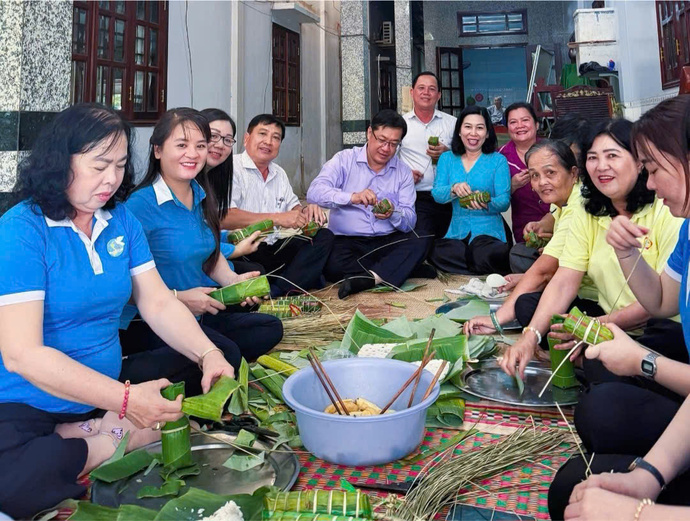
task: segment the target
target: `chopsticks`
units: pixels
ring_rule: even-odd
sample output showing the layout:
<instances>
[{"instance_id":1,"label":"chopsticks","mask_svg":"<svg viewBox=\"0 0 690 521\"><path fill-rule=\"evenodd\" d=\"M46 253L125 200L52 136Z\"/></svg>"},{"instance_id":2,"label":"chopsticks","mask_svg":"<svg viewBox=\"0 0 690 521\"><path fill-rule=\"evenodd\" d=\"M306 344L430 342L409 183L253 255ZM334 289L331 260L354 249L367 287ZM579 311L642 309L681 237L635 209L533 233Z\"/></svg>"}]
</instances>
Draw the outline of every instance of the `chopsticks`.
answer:
<instances>
[{"instance_id":1,"label":"chopsticks","mask_svg":"<svg viewBox=\"0 0 690 521\"><path fill-rule=\"evenodd\" d=\"M443 362L435 374L430 384L425 392L421 401L424 401L430 394L433 388L439 379L449 361L445 360Z\"/></svg>"},{"instance_id":2,"label":"chopsticks","mask_svg":"<svg viewBox=\"0 0 690 521\"><path fill-rule=\"evenodd\" d=\"M426 358L429 356L429 352L435 333L435 328L432 328L429 338L424 351L421 364L422 368L424 368L432 358ZM419 382L421 378L422 372L420 371L417 375L407 406L409 409L412 405L414 398Z\"/></svg>"},{"instance_id":3,"label":"chopsticks","mask_svg":"<svg viewBox=\"0 0 690 521\"><path fill-rule=\"evenodd\" d=\"M310 353L307 357L314 371L322 385L335 409L341 416L343 413L349 417L349 413L335 386L334 385L317 357L312 349L310 348ZM342 407L343 412L339 409L338 404ZM329 389L329 385L333 392L333 395L331 393ZM335 400L333 396L335 394Z\"/></svg>"},{"instance_id":4,"label":"chopsticks","mask_svg":"<svg viewBox=\"0 0 690 521\"><path fill-rule=\"evenodd\" d=\"M415 379L419 379L426 365L435 355L434 351L431 349L426 358L422 360L422 362L419 367L402 386L393 397L386 405L379 414L384 414L400 396L405 390ZM425 353L429 349L435 333L435 329L432 329Z\"/></svg>"}]
</instances>

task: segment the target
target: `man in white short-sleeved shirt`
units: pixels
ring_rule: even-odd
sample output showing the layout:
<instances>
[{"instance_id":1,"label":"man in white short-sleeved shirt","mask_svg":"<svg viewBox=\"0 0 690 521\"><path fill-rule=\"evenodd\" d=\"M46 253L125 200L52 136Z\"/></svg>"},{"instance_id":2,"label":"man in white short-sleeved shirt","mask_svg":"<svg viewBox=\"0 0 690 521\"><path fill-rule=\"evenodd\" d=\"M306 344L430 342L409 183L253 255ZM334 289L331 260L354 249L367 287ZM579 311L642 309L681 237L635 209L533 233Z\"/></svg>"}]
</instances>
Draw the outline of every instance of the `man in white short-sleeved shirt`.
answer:
<instances>
[{"instance_id":1,"label":"man in white short-sleeved shirt","mask_svg":"<svg viewBox=\"0 0 690 521\"><path fill-rule=\"evenodd\" d=\"M440 155L450 149L457 118L435 108L441 96L436 75L429 71L418 74L414 79L410 93L414 104L413 110L403 115L408 129L398 155L412 169L417 195L415 207L417 219L415 231L418 235L432 235L436 238L444 237L448 229L452 212L452 205L437 204L431 196L436 170L436 163ZM430 137L438 137L438 145L429 145Z\"/></svg>"},{"instance_id":2,"label":"man in white short-sleeved shirt","mask_svg":"<svg viewBox=\"0 0 690 521\"><path fill-rule=\"evenodd\" d=\"M233 158L233 181L230 208L221 226L227 229L240 229L257 222L268 219L273 221L276 229L281 228L291 229L302 228L312 221L322 224L326 222L325 213L318 206L312 204L302 207L292 188L286 173L274 160L278 155L285 133L285 124L272 114L261 114L251 120L244 138L245 151ZM257 251L247 256L247 260L261 264L267 272L276 272L283 278L272 278L270 294L274 297L294 292L322 287L322 271L330 253L334 237L328 229L320 229L311 240L295 239L280 239L277 233L270 236L259 247Z\"/></svg>"}]
</instances>

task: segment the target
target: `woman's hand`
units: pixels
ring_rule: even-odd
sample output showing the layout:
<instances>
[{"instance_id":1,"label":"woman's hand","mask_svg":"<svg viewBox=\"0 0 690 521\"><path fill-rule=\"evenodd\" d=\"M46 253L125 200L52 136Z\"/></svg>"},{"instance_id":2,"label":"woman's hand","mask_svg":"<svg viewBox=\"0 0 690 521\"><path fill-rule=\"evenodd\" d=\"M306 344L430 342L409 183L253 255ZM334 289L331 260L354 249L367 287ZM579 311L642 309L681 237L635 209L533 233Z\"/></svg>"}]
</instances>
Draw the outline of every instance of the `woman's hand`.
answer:
<instances>
[{"instance_id":1,"label":"woman's hand","mask_svg":"<svg viewBox=\"0 0 690 521\"><path fill-rule=\"evenodd\" d=\"M509 274L504 277L507 281L507 284L497 288L498 293L502 293L507 292L513 289L518 283L524 274Z\"/></svg>"},{"instance_id":2,"label":"woman's hand","mask_svg":"<svg viewBox=\"0 0 690 521\"><path fill-rule=\"evenodd\" d=\"M523 334L514 345L510 346L505 352L500 362L501 367L505 373L511 376L515 376L517 365L520 377L524 379L524 372L529 361L533 359L538 348L535 335L531 332L527 332L527 334Z\"/></svg>"},{"instance_id":3,"label":"woman's hand","mask_svg":"<svg viewBox=\"0 0 690 521\"><path fill-rule=\"evenodd\" d=\"M303 210L303 211L307 217L307 222L314 221L321 226L325 225L327 220L325 212L316 204L308 204Z\"/></svg>"},{"instance_id":4,"label":"woman's hand","mask_svg":"<svg viewBox=\"0 0 690 521\"><path fill-rule=\"evenodd\" d=\"M560 341L560 343L554 346L554 349L570 351L574 347L579 340L570 333L565 330L562 323L552 324L548 336L550 338L556 339ZM583 343L580 347L571 354L570 359L572 362L580 355L581 351L585 347Z\"/></svg>"},{"instance_id":5,"label":"woman's hand","mask_svg":"<svg viewBox=\"0 0 690 521\"><path fill-rule=\"evenodd\" d=\"M160 394L160 390L172 384L166 379L160 379L158 380L145 382L140 384L131 385L128 401L126 416L137 428L152 428L170 421L174 421L178 419L182 416L182 395L178 396L176 400L172 401L165 398Z\"/></svg>"},{"instance_id":6,"label":"woman's hand","mask_svg":"<svg viewBox=\"0 0 690 521\"><path fill-rule=\"evenodd\" d=\"M622 216L617 216L612 221L606 236L606 242L612 246L618 258L622 259L637 253L643 246L637 238L645 236L649 233L649 229L632 223L629 218Z\"/></svg>"},{"instance_id":7,"label":"woman's hand","mask_svg":"<svg viewBox=\"0 0 690 521\"><path fill-rule=\"evenodd\" d=\"M524 169L511 177L511 192L514 193L515 191L529 183L530 179L530 175L528 169Z\"/></svg>"},{"instance_id":8,"label":"woman's hand","mask_svg":"<svg viewBox=\"0 0 690 521\"><path fill-rule=\"evenodd\" d=\"M585 357L589 359L599 359L608 370L619 376L635 376L640 375L642 359L650 352L633 340L622 330L616 325L612 323L607 323L606 326L614 333L614 339L587 347L585 353Z\"/></svg>"},{"instance_id":9,"label":"woman's hand","mask_svg":"<svg viewBox=\"0 0 690 521\"><path fill-rule=\"evenodd\" d=\"M659 494L661 490L658 482L651 473L643 469L637 468L635 470L625 473L610 473L594 474L574 487L570 497L570 504L581 500L584 493L587 489L597 488L638 499L649 498L654 500Z\"/></svg>"},{"instance_id":10,"label":"woman's hand","mask_svg":"<svg viewBox=\"0 0 690 521\"><path fill-rule=\"evenodd\" d=\"M478 201L472 199L469 203L468 209L479 210L484 210L488 208L486 203L482 203ZM477 192L479 191L474 191Z\"/></svg>"},{"instance_id":11,"label":"woman's hand","mask_svg":"<svg viewBox=\"0 0 690 521\"><path fill-rule=\"evenodd\" d=\"M257 277L262 274L258 271L255 271L242 274L235 274L235 277L230 284L234 284ZM248 297L239 305L244 306L252 306L256 304L260 304L263 300L259 297Z\"/></svg>"},{"instance_id":12,"label":"woman's hand","mask_svg":"<svg viewBox=\"0 0 690 521\"><path fill-rule=\"evenodd\" d=\"M187 290L177 292L177 298L186 305L191 312L196 316L208 313L215 315L219 312L226 309L225 305L208 295L217 288L209 287L198 287Z\"/></svg>"},{"instance_id":13,"label":"woman's hand","mask_svg":"<svg viewBox=\"0 0 690 521\"><path fill-rule=\"evenodd\" d=\"M572 501L566 508L564 514L564 520L590 521L594 521L622 519L633 520L640 500L605 490L601 488L589 488L582 492L580 501Z\"/></svg>"},{"instance_id":14,"label":"woman's hand","mask_svg":"<svg viewBox=\"0 0 690 521\"><path fill-rule=\"evenodd\" d=\"M463 327L463 331L465 335L481 335L494 334L496 331L490 316L477 316L466 322Z\"/></svg>"},{"instance_id":15,"label":"woman's hand","mask_svg":"<svg viewBox=\"0 0 690 521\"><path fill-rule=\"evenodd\" d=\"M238 243L235 247L232 257L234 258L249 255L257 251L263 239L261 236L261 231L256 231Z\"/></svg>"},{"instance_id":16,"label":"woman's hand","mask_svg":"<svg viewBox=\"0 0 690 521\"><path fill-rule=\"evenodd\" d=\"M548 239L552 238L553 234L553 228L548 229L542 221L533 221L528 223L527 223L523 229L523 237L526 237L530 232L534 232L538 237L544 239Z\"/></svg>"},{"instance_id":17,"label":"woman's hand","mask_svg":"<svg viewBox=\"0 0 690 521\"><path fill-rule=\"evenodd\" d=\"M468 183L463 182L459 183L455 183L451 188L451 195L455 195L458 197L463 197L470 194L472 191Z\"/></svg>"},{"instance_id":18,"label":"woman's hand","mask_svg":"<svg viewBox=\"0 0 690 521\"><path fill-rule=\"evenodd\" d=\"M203 377L202 375L201 385L203 393L207 393L215 382L223 375L233 378L235 375L233 367L227 362L222 351L218 350L209 353L203 358L202 367Z\"/></svg>"}]
</instances>

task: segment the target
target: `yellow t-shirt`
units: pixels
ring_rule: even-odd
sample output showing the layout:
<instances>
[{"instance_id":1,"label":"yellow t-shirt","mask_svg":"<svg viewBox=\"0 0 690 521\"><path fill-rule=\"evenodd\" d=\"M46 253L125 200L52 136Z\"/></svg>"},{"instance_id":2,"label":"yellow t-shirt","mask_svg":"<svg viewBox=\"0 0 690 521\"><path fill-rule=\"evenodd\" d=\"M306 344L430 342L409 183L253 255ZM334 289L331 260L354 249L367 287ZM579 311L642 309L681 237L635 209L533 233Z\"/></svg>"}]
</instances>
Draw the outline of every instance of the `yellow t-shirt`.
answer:
<instances>
[{"instance_id":1,"label":"yellow t-shirt","mask_svg":"<svg viewBox=\"0 0 690 521\"><path fill-rule=\"evenodd\" d=\"M583 272L590 276L598 291L598 303L606 313L624 308L637 301L626 282L613 248L606 241L606 235L612 220L611 217L596 217L586 212L583 206L579 206L571 217L569 235L565 246L559 260L559 266ZM644 207L632 216L631 222L651 230L647 237L651 240L651 247L642 251L643 258L656 272L661 273L667 260L675 246L683 219L672 216L668 208L656 197L653 203ZM616 299L624 287L622 294L618 300L615 310L611 309Z\"/></svg>"},{"instance_id":2,"label":"yellow t-shirt","mask_svg":"<svg viewBox=\"0 0 690 521\"><path fill-rule=\"evenodd\" d=\"M578 208L582 208L583 202L581 194L581 183L577 182L573 187L570 195L565 206L562 209L555 205L551 205L551 212L554 218L554 225L553 234L551 239L544 248L543 254L559 259L561 256L569 235L570 220ZM594 283L589 276L585 274L581 283L578 295L581 298L597 301L598 297L598 292Z\"/></svg>"}]
</instances>

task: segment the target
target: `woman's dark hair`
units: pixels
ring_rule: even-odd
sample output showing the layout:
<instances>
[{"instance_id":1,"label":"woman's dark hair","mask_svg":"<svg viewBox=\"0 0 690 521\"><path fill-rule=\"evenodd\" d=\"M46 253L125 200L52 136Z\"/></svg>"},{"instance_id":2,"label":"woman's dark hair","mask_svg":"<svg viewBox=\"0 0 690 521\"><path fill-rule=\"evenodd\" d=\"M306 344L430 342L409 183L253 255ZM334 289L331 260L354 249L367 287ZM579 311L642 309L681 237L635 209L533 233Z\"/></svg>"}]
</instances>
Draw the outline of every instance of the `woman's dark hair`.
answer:
<instances>
[{"instance_id":1,"label":"woman's dark hair","mask_svg":"<svg viewBox=\"0 0 690 521\"><path fill-rule=\"evenodd\" d=\"M148 170L140 184L138 185L137 190L153 184L160 174L160 160L155 157L155 146L162 147L166 141L177 127L181 125L184 129L195 126L209 142L210 138L210 129L208 121L204 115L192 108L183 107L167 110L155 126L150 141L150 150ZM206 274L210 274L217 262L220 249L220 223L218 213L218 207L214 193L209 184L206 173L202 169L195 178L207 195L202 203L204 217L213 234L215 241L215 247L210 256L203 262L202 269Z\"/></svg>"},{"instance_id":2,"label":"woman's dark hair","mask_svg":"<svg viewBox=\"0 0 690 521\"><path fill-rule=\"evenodd\" d=\"M407 124L403 117L397 112L391 109L385 109L378 112L371 121L370 127L372 132L384 127L398 129L402 130L401 140L404 138L407 132Z\"/></svg>"},{"instance_id":3,"label":"woman's dark hair","mask_svg":"<svg viewBox=\"0 0 690 521\"><path fill-rule=\"evenodd\" d=\"M272 114L260 114L251 119L246 132L250 135L254 128L260 124L267 125L274 125L278 126L281 130L281 143L284 139L286 130L285 124L282 120Z\"/></svg>"},{"instance_id":4,"label":"woman's dark hair","mask_svg":"<svg viewBox=\"0 0 690 521\"><path fill-rule=\"evenodd\" d=\"M567 113L556 120L552 128L549 138L552 140L558 140L564 142L569 146L574 144L581 152L583 144L587 139L590 129L590 125L589 120L577 113Z\"/></svg>"},{"instance_id":5,"label":"woman's dark hair","mask_svg":"<svg viewBox=\"0 0 690 521\"><path fill-rule=\"evenodd\" d=\"M624 149L632 154L631 141L632 122L623 118L601 120L594 128L583 145L581 155L581 164L586 165L587 153L591 148L596 138L603 135L608 136ZM597 189L586 168L582 168L580 172L583 184L582 191L585 210L595 216L617 216L618 212L613 205L612 201ZM647 171L643 168L639 174L636 183L626 199L626 212L635 213L646 205L653 203L655 196L654 192L645 188L648 177Z\"/></svg>"},{"instance_id":6,"label":"woman's dark hair","mask_svg":"<svg viewBox=\"0 0 690 521\"><path fill-rule=\"evenodd\" d=\"M208 170L206 173L210 188L214 193L216 201L218 205L219 219L221 222L226 216L228 211L232 193L233 173L233 155L231 150L230 154L224 162ZM233 136L236 136L236 125L232 118L225 112L219 109L213 108L210 108L200 111L207 119L209 123L216 121L225 121L229 122L232 128Z\"/></svg>"},{"instance_id":7,"label":"woman's dark hair","mask_svg":"<svg viewBox=\"0 0 690 521\"><path fill-rule=\"evenodd\" d=\"M463 155L466 150L461 138L460 133L464 119L470 115L479 115L483 117L487 131L487 136L482 146L482 153L489 154L495 152L496 148L497 140L496 134L488 112L485 108L475 105L470 105L463 110L457 119L451 144L451 149L454 155Z\"/></svg>"},{"instance_id":8,"label":"woman's dark hair","mask_svg":"<svg viewBox=\"0 0 690 521\"><path fill-rule=\"evenodd\" d=\"M635 157L643 157L654 159L654 155L649 148L648 143L652 143L666 160L673 158L679 160L682 165L685 176L686 193L683 210L687 211L690 206L690 167L688 163L690 159L690 95L682 95L664 101L644 114L633 126L632 135L632 150Z\"/></svg>"},{"instance_id":9,"label":"woman's dark hair","mask_svg":"<svg viewBox=\"0 0 690 521\"><path fill-rule=\"evenodd\" d=\"M570 172L572 168L578 166L576 158L573 152L566 142L558 140L543 140L533 144L525 155L525 163L529 166L530 157L535 153L541 150L547 150L554 155L555 155L558 160L559 164L569 172Z\"/></svg>"},{"instance_id":10,"label":"woman's dark hair","mask_svg":"<svg viewBox=\"0 0 690 521\"><path fill-rule=\"evenodd\" d=\"M519 109L524 109L528 111L535 122L535 123L539 122L535 111L531 104L524 102L514 102L505 109L504 115L506 122L508 121L510 112Z\"/></svg>"},{"instance_id":11,"label":"woman's dark hair","mask_svg":"<svg viewBox=\"0 0 690 521\"><path fill-rule=\"evenodd\" d=\"M132 161L132 135L131 128L115 111L102 105L82 103L72 106L59 113L42 131L37 139L29 156L21 163L13 192L16 202L26 199L39 208L45 216L56 221L76 217L76 211L68 199L66 191L72 180L71 165L72 156L89 152L105 142L109 151L123 134L127 142L127 157L122 184L102 208L107 210L115 207L116 203L124 201L133 188L134 176Z\"/></svg>"}]
</instances>

